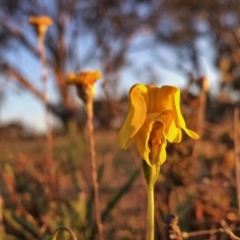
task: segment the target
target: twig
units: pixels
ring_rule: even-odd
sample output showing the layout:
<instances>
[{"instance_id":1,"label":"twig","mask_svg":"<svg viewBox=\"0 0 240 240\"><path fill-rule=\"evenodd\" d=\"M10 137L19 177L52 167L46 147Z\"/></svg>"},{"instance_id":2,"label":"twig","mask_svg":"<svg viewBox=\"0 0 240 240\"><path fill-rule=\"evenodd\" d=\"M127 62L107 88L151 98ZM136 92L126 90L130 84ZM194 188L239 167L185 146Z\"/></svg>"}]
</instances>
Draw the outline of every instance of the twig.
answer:
<instances>
[{"instance_id":1,"label":"twig","mask_svg":"<svg viewBox=\"0 0 240 240\"><path fill-rule=\"evenodd\" d=\"M56 238L60 230L64 230L68 232L69 232L69 233L71 236L73 240L77 240L77 238L73 231L69 228L65 226L59 226L55 231L52 238L50 239L55 239L55 236Z\"/></svg>"},{"instance_id":2,"label":"twig","mask_svg":"<svg viewBox=\"0 0 240 240\"><path fill-rule=\"evenodd\" d=\"M182 237L185 238L193 237L198 236L211 234L215 234L221 232L219 229L212 229L208 230L204 230L191 232L182 232Z\"/></svg>"},{"instance_id":3,"label":"twig","mask_svg":"<svg viewBox=\"0 0 240 240\"><path fill-rule=\"evenodd\" d=\"M169 231L170 235L169 234L171 240L172 239L182 240L182 234L179 226L178 225L178 216L175 214L170 214L168 215L164 218L164 222L170 227Z\"/></svg>"},{"instance_id":4,"label":"twig","mask_svg":"<svg viewBox=\"0 0 240 240\"><path fill-rule=\"evenodd\" d=\"M240 238L236 236L228 226L225 220L221 220L221 222L220 222L222 226L222 228L220 228L220 231L226 233L228 235L229 235L230 238L236 240L240 240Z\"/></svg>"},{"instance_id":5,"label":"twig","mask_svg":"<svg viewBox=\"0 0 240 240\"><path fill-rule=\"evenodd\" d=\"M222 219L221 223L224 227L219 229L215 229L205 230L190 232L182 232L182 237L185 238L195 237L198 236L211 234L215 234L223 232L227 234L231 237L235 236L233 237L236 237L232 239L240 239L240 238L239 238L235 235L234 235L232 231L233 231L233 230L228 227L229 226L224 225L224 221L225 223L225 224L227 223L223 220ZM234 231L235 231L239 231L240 229L240 228L235 228Z\"/></svg>"}]
</instances>

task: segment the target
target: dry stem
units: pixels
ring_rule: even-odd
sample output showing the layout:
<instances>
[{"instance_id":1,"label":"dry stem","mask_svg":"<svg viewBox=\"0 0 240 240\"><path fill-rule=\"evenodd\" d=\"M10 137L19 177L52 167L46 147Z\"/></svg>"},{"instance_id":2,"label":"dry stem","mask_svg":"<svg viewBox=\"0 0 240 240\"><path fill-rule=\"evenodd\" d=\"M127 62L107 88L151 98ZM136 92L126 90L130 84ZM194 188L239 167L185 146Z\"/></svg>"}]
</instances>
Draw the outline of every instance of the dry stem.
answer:
<instances>
[{"instance_id":1,"label":"dry stem","mask_svg":"<svg viewBox=\"0 0 240 240\"><path fill-rule=\"evenodd\" d=\"M169 225L169 230L170 236L169 234L170 239L173 239L182 240L182 235L180 227L178 225L178 220L179 220L177 215L175 214L170 214L166 216L164 222Z\"/></svg>"},{"instance_id":2,"label":"dry stem","mask_svg":"<svg viewBox=\"0 0 240 240\"><path fill-rule=\"evenodd\" d=\"M206 97L207 93L204 88L203 90L202 88L200 96L200 103L198 111L197 122L197 132L200 138L201 139L197 139L199 140L195 142L193 156L193 157L194 162L198 154L202 140L203 132L204 131L205 119L206 101Z\"/></svg>"},{"instance_id":3,"label":"dry stem","mask_svg":"<svg viewBox=\"0 0 240 240\"><path fill-rule=\"evenodd\" d=\"M73 231L69 228L65 226L59 226L55 231L53 235L54 236L56 237L58 233L60 230L64 230L68 232L69 232L70 235L73 240L77 240L77 238Z\"/></svg>"},{"instance_id":4,"label":"dry stem","mask_svg":"<svg viewBox=\"0 0 240 240\"><path fill-rule=\"evenodd\" d=\"M221 223L222 228L220 228L220 232L221 231L225 233L232 239L236 240L240 240L240 238L236 236L228 226L225 220L221 220L220 224Z\"/></svg>"},{"instance_id":5,"label":"dry stem","mask_svg":"<svg viewBox=\"0 0 240 240\"><path fill-rule=\"evenodd\" d=\"M192 238L198 236L212 234L216 234L222 232L226 233L230 238L236 240L240 240L240 238L238 237L234 234L232 229L230 229L225 220L221 220L220 223L222 227L223 228L217 229L203 230L192 232L182 232L182 234L181 234L183 238ZM239 228L236 228L233 230L238 231L239 231ZM178 239L175 237L171 238L174 239Z\"/></svg>"},{"instance_id":6,"label":"dry stem","mask_svg":"<svg viewBox=\"0 0 240 240\"><path fill-rule=\"evenodd\" d=\"M240 163L239 154L238 137L238 127L239 111L237 107L235 107L234 112L234 121L233 125L234 137L234 147L235 155L236 173L236 179L237 193L238 205L239 217L240 215Z\"/></svg>"},{"instance_id":7,"label":"dry stem","mask_svg":"<svg viewBox=\"0 0 240 240\"><path fill-rule=\"evenodd\" d=\"M3 220L3 199L0 193L0 240L4 240L5 230Z\"/></svg>"}]
</instances>

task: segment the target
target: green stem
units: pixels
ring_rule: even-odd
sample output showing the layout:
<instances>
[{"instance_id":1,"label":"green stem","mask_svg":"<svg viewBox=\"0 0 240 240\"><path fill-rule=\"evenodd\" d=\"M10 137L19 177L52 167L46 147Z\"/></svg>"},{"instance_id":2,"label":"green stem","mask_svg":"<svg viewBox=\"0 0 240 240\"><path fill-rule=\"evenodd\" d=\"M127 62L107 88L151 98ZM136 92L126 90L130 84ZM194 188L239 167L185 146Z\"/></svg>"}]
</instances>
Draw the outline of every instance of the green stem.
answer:
<instances>
[{"instance_id":1,"label":"green stem","mask_svg":"<svg viewBox=\"0 0 240 240\"><path fill-rule=\"evenodd\" d=\"M154 185L157 180L159 174L161 163L159 162L150 166L143 160L143 168L145 179L147 184L148 200L148 223L147 236L147 240L154 240Z\"/></svg>"},{"instance_id":2,"label":"green stem","mask_svg":"<svg viewBox=\"0 0 240 240\"><path fill-rule=\"evenodd\" d=\"M154 184L149 184L148 187L147 192L148 190L148 210L147 208L148 214L148 223L147 236L147 240L154 240Z\"/></svg>"}]
</instances>

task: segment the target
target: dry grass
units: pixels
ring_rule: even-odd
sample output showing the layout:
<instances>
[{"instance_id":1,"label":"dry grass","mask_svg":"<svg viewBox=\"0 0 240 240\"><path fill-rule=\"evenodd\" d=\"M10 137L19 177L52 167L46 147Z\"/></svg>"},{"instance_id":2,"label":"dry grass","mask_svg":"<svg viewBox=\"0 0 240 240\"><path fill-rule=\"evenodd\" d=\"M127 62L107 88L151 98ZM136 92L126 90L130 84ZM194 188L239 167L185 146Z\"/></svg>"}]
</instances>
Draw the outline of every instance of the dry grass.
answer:
<instances>
[{"instance_id":1,"label":"dry grass","mask_svg":"<svg viewBox=\"0 0 240 240\"><path fill-rule=\"evenodd\" d=\"M94 214L90 212L88 218L85 212L92 208L91 191L92 183L90 161L88 156L86 135L72 131L66 136L54 137L54 159L57 171L57 198L52 196L45 186L44 179L44 159L46 155L46 145L44 139L5 141L1 142L0 160L1 164L1 191L6 209L25 218L27 213L22 212L14 198L21 200L28 213L36 219L37 223L31 224L41 230L37 238L28 238L22 234L22 229L12 231L13 227L3 214L6 231L14 233L20 239L44 239L52 233L56 227L63 224L72 228L77 235L78 239L90 239L91 231L94 225ZM191 158L193 142L185 137L183 143L168 146L168 159L161 168L161 172L155 190L156 194L155 201L158 231L160 235L166 234L166 228L161 225L161 218L170 213L177 213L179 217L179 227L189 239L228 239L228 235L215 230L221 227L220 221L224 218L231 229L237 229L239 225L238 210L236 194L236 187L235 170L233 148L233 141L229 125L223 129L217 124L222 131L205 130L202 143L204 150L200 151L198 170L194 165ZM117 131L96 131L94 135L96 144L96 156L100 178L100 186L101 210L104 211L109 202L119 192L121 188L130 178L136 169L141 169L141 160L133 145L128 151L121 151L117 145ZM146 189L142 176L137 178L131 187L127 189L116 204L108 213L103 222L104 226L105 239L123 240L145 239L146 229ZM16 194L10 194L9 186ZM63 235L61 239L68 239L68 235Z\"/></svg>"}]
</instances>

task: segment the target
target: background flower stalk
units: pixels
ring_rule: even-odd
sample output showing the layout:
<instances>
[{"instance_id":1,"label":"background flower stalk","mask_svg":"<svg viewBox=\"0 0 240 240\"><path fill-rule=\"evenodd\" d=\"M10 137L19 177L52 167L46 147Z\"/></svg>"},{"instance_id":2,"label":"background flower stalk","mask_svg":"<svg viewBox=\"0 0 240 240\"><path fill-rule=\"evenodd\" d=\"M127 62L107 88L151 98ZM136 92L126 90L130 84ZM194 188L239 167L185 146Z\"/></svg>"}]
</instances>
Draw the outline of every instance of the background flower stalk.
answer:
<instances>
[{"instance_id":1,"label":"background flower stalk","mask_svg":"<svg viewBox=\"0 0 240 240\"><path fill-rule=\"evenodd\" d=\"M89 139L89 150L91 162L91 167L93 183L94 193L94 200L96 220L98 229L99 236L99 240L104 240L103 228L101 218L100 206L99 189L97 170L96 158L95 149L95 145L93 133L94 129L93 122L93 104L95 93L95 88L94 83L102 77L100 71L93 71L87 70L89 71L79 73L79 74L70 73L67 80L68 84L72 84L76 85L78 95L83 101L85 105L87 113L87 127Z\"/></svg>"},{"instance_id":2,"label":"background flower stalk","mask_svg":"<svg viewBox=\"0 0 240 240\"><path fill-rule=\"evenodd\" d=\"M45 112L46 131L47 145L47 166L49 174L49 181L51 188L51 192L53 192L54 193L56 189L55 182L56 181L55 170L53 159L53 139L51 126L50 119L50 113L48 107L48 81L47 66L45 49L44 42L45 37L48 27L53 23L51 18L47 16L33 16L29 18L29 23L33 25L37 35L39 55L41 64L41 71L42 85L43 89L42 90L44 98Z\"/></svg>"}]
</instances>

